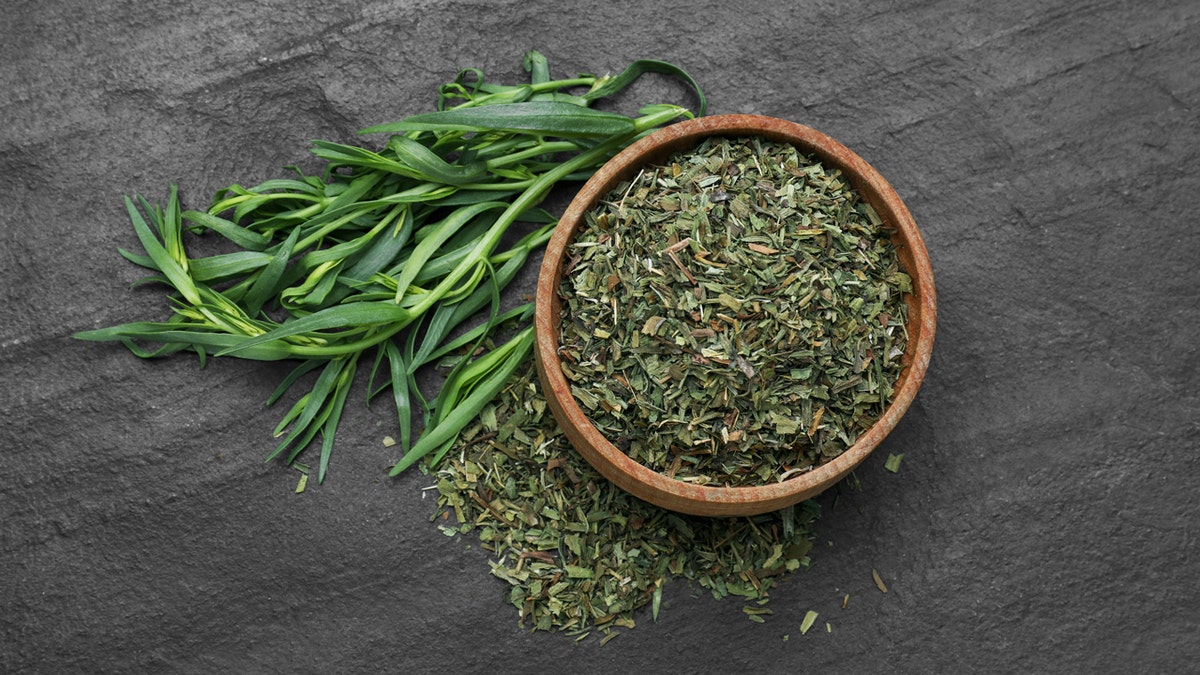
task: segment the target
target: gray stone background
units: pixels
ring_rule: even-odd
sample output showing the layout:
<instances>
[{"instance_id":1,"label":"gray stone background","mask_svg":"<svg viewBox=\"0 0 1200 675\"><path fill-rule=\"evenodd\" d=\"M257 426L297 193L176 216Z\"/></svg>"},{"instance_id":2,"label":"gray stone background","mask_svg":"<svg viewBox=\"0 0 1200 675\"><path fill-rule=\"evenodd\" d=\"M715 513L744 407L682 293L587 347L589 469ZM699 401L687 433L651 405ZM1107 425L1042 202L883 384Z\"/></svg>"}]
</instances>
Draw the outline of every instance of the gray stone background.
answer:
<instances>
[{"instance_id":1,"label":"gray stone background","mask_svg":"<svg viewBox=\"0 0 1200 675\"><path fill-rule=\"evenodd\" d=\"M960 3L951 0L566 4L542 1L171 2L20 0L5 3L0 32L0 538L0 671L42 673L99 672L682 672L1182 672L1200 656L1200 556L1197 552L1200 288L1196 195L1200 192L1200 4L1187 0ZM767 624L751 623L735 599L719 602L680 583L668 588L657 624L648 617L609 644L523 631L477 544L447 538L429 522L434 506L418 473L387 479L392 413L350 400L328 481L294 495L297 472L262 461L279 413L262 405L287 366L219 359L200 371L193 357L141 362L118 346L73 341L73 331L168 315L160 291L129 287L142 274L115 251L138 246L120 199L128 193L164 200L168 183L178 182L186 206L202 207L219 186L280 176L285 165L306 160L310 139L351 141L359 128L431 109L435 87L468 65L512 81L528 48L546 53L555 75L619 70L638 57L681 63L704 85L713 113L756 112L802 122L840 139L889 177L923 230L937 276L940 323L932 366L915 405L892 436L857 472L862 490L824 498L814 563L774 591ZM640 84L635 98L688 103L683 90L660 77ZM801 637L799 623L810 608L821 613L818 628ZM898 475L883 470L888 452L906 455ZM876 591L870 569L879 569L891 592Z\"/></svg>"}]
</instances>

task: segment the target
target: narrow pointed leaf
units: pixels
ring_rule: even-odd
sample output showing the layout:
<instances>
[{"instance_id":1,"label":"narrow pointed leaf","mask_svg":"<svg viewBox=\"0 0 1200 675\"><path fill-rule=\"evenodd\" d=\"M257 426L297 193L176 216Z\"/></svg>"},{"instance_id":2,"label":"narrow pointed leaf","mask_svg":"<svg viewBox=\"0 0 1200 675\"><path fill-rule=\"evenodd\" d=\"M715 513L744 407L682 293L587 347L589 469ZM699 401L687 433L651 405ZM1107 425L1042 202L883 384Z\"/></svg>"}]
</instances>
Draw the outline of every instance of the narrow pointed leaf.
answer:
<instances>
[{"instance_id":1,"label":"narrow pointed leaf","mask_svg":"<svg viewBox=\"0 0 1200 675\"><path fill-rule=\"evenodd\" d=\"M610 112L596 110L558 101L528 101L504 105L471 107L410 116L400 121L371 128L363 132L452 131L517 131L569 137L610 137L632 133L635 129L633 120L626 116Z\"/></svg>"},{"instance_id":2,"label":"narrow pointed leaf","mask_svg":"<svg viewBox=\"0 0 1200 675\"><path fill-rule=\"evenodd\" d=\"M189 210L182 213L182 218L204 228L212 230L244 249L252 251L261 251L270 245L270 239L262 234L249 230L223 218L201 211Z\"/></svg>"},{"instance_id":3,"label":"narrow pointed leaf","mask_svg":"<svg viewBox=\"0 0 1200 675\"><path fill-rule=\"evenodd\" d=\"M256 316L267 302L277 294L277 289L292 251L299 237L300 229L296 227L278 249L268 264L264 266L242 301L248 316Z\"/></svg>"},{"instance_id":4,"label":"narrow pointed leaf","mask_svg":"<svg viewBox=\"0 0 1200 675\"><path fill-rule=\"evenodd\" d=\"M186 299L194 304L200 304L200 299L198 293L191 279L187 274L170 255L160 241L156 237L138 211L132 200L126 197L125 201L128 212L136 233L147 254L155 266Z\"/></svg>"},{"instance_id":5,"label":"narrow pointed leaf","mask_svg":"<svg viewBox=\"0 0 1200 675\"><path fill-rule=\"evenodd\" d=\"M400 350L393 341L389 340L384 347L388 361L394 402L396 409L401 440L401 448L406 453L410 447L412 431L412 412L409 382L409 366L405 361Z\"/></svg>"},{"instance_id":6,"label":"narrow pointed leaf","mask_svg":"<svg viewBox=\"0 0 1200 675\"><path fill-rule=\"evenodd\" d=\"M481 161L463 165L452 165L425 146L407 137L397 135L390 138L386 147L397 155L399 161L411 168L416 174L424 179L454 185L475 181L485 175L486 167Z\"/></svg>"}]
</instances>

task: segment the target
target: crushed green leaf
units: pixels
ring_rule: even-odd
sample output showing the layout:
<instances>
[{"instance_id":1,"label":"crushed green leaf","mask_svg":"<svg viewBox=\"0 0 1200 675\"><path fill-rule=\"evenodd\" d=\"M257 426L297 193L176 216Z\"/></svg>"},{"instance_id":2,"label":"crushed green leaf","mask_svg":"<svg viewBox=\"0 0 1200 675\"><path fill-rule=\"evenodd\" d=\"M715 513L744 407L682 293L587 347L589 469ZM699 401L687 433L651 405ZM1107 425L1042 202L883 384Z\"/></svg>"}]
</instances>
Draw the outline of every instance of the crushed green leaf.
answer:
<instances>
[{"instance_id":1,"label":"crushed green leaf","mask_svg":"<svg viewBox=\"0 0 1200 675\"><path fill-rule=\"evenodd\" d=\"M885 469L893 473L897 473L900 467L901 461L904 456L903 452L899 454L889 454L884 466Z\"/></svg>"},{"instance_id":2,"label":"crushed green leaf","mask_svg":"<svg viewBox=\"0 0 1200 675\"><path fill-rule=\"evenodd\" d=\"M812 610L808 610L800 626L800 631L802 635L806 634L815 622L819 615L818 613Z\"/></svg>"}]
</instances>

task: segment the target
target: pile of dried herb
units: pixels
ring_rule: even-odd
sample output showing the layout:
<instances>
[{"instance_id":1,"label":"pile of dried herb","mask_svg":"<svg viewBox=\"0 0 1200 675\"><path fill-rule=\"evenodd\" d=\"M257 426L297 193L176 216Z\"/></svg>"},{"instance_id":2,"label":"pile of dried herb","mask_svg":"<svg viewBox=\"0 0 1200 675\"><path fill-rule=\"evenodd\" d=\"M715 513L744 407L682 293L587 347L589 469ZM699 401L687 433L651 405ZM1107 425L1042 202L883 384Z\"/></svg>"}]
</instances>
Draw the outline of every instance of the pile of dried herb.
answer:
<instances>
[{"instance_id":1,"label":"pile of dried herb","mask_svg":"<svg viewBox=\"0 0 1200 675\"><path fill-rule=\"evenodd\" d=\"M573 262L560 287L564 307L561 327L562 367L574 395L599 430L641 464L672 477L697 484L743 486L784 480L837 457L877 420L891 398L906 344L904 295L912 289L880 218L842 176L787 144L763 139L714 137L618 186L589 214L572 247Z\"/></svg>"},{"instance_id":2,"label":"pile of dried herb","mask_svg":"<svg viewBox=\"0 0 1200 675\"><path fill-rule=\"evenodd\" d=\"M634 611L649 604L656 619L664 583L673 577L685 578L711 591L714 597L739 596L747 600L743 610L752 620L763 621L769 591L783 573L807 566L818 505L808 502L773 513L747 518L704 518L673 513L638 500L605 479L574 451L549 412L531 363L526 363L496 399L484 408L478 422L466 430L436 474L440 508L435 517L449 535L476 531L483 546L494 554L491 573L509 583L508 599L519 611L520 623L536 630L564 631L582 636L595 629L608 633L615 627L634 627Z\"/></svg>"}]
</instances>

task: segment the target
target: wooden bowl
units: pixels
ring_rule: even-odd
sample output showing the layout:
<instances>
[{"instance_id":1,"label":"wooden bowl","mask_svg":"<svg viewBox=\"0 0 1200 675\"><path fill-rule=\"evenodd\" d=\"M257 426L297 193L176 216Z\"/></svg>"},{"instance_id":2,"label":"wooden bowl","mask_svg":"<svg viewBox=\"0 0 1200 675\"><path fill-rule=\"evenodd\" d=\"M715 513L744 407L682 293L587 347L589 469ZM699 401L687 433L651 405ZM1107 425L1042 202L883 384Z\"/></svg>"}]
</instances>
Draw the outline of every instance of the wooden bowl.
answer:
<instances>
[{"instance_id":1,"label":"wooden bowl","mask_svg":"<svg viewBox=\"0 0 1200 675\"><path fill-rule=\"evenodd\" d=\"M580 190L566 210L548 244L540 272L536 294L535 353L540 381L552 413L576 450L605 477L633 495L667 509L702 516L733 516L757 514L780 509L817 495L847 475L875 449L910 407L927 370L935 334L936 310L933 274L923 240L909 211L887 181L862 158L832 138L800 124L763 116L733 114L703 117L673 124L635 142L603 166ZM912 278L913 292L906 300L909 309L907 350L902 358L903 369L894 389L893 399L878 421L839 457L806 473L775 483L742 487L699 486L670 478L631 459L598 431L573 397L559 362L561 300L558 292L569 248L587 213L622 181L632 178L644 165L662 163L674 152L690 150L708 136L757 136L791 143L804 153L815 156L829 168L837 168L891 229L902 267Z\"/></svg>"}]
</instances>

